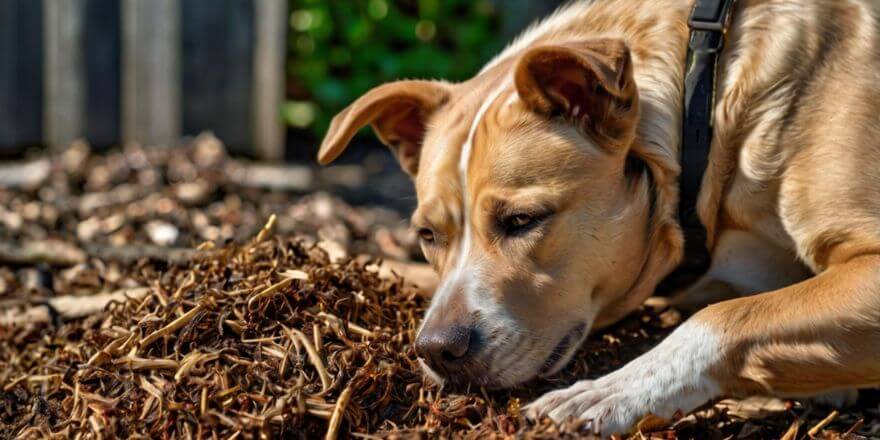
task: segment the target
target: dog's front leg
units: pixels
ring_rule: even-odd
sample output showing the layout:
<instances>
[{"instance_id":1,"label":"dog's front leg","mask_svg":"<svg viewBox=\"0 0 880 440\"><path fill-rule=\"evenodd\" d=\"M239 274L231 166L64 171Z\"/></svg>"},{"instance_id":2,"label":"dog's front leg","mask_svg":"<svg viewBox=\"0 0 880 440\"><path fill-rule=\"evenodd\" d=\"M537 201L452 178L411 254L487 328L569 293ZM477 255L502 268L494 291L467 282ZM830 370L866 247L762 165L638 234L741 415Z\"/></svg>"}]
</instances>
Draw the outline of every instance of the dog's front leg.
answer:
<instances>
[{"instance_id":1,"label":"dog's front leg","mask_svg":"<svg viewBox=\"0 0 880 440\"><path fill-rule=\"evenodd\" d=\"M681 326L656 347L618 370L599 379L580 381L565 389L548 393L527 407L526 414L533 418L548 416L558 422L577 418L585 423L584 428L605 435L626 432L642 417L650 413L669 418L678 410L689 411L708 401L722 395L722 386L712 374L712 369L721 359L721 339L719 333L705 323L692 319Z\"/></svg>"},{"instance_id":2,"label":"dog's front leg","mask_svg":"<svg viewBox=\"0 0 880 440\"><path fill-rule=\"evenodd\" d=\"M574 418L584 421L585 426L606 435L617 432L627 432L642 417L650 413L669 418L678 410L687 412L721 395L772 394L786 396L810 396L839 389L871 386L880 382L880 255L859 256L831 267L816 277L774 292L724 302L711 306L696 314L655 348L613 373L594 381L581 381L564 390L551 392L529 405L526 413L532 417L548 416L558 421Z\"/></svg>"}]
</instances>

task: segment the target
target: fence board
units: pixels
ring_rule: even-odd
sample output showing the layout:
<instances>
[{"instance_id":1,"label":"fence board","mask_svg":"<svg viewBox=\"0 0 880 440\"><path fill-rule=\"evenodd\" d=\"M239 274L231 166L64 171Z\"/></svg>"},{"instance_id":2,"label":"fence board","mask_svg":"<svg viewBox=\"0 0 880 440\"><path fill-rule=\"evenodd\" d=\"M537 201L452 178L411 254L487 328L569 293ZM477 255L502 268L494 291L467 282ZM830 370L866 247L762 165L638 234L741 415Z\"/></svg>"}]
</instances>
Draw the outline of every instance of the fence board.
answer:
<instances>
[{"instance_id":1,"label":"fence board","mask_svg":"<svg viewBox=\"0 0 880 440\"><path fill-rule=\"evenodd\" d=\"M185 56L182 61L183 75L183 131L187 134L195 134L203 130L212 130L234 153L252 153L250 125L251 64L254 27L253 18L253 3L249 0L184 0L182 4L182 20L187 24L183 29L183 49Z\"/></svg>"},{"instance_id":2,"label":"fence board","mask_svg":"<svg viewBox=\"0 0 880 440\"><path fill-rule=\"evenodd\" d=\"M44 125L47 143L54 148L62 148L84 134L85 93L84 62L82 48L84 0L69 0L63 1L43 0L45 32L44 36L45 68L44 72L45 100Z\"/></svg>"},{"instance_id":3,"label":"fence board","mask_svg":"<svg viewBox=\"0 0 880 440\"><path fill-rule=\"evenodd\" d=\"M43 95L42 78L43 61L42 2L30 0L0 0L0 153L13 153L23 146L42 144Z\"/></svg>"},{"instance_id":4,"label":"fence board","mask_svg":"<svg viewBox=\"0 0 880 440\"><path fill-rule=\"evenodd\" d=\"M180 9L177 0L123 0L122 7L123 39L122 86L123 94L123 140L136 141L146 144L175 145L181 133L180 102Z\"/></svg>"},{"instance_id":5,"label":"fence board","mask_svg":"<svg viewBox=\"0 0 880 440\"><path fill-rule=\"evenodd\" d=\"M15 73L17 53L16 49L17 43L17 19L18 1L0 2L0 147L10 149L17 144L18 138L17 125L13 119L17 99L16 88L17 77Z\"/></svg>"},{"instance_id":6,"label":"fence board","mask_svg":"<svg viewBox=\"0 0 880 440\"><path fill-rule=\"evenodd\" d=\"M217 121L221 119L218 95L223 94L223 78L220 73L225 69L224 34L223 24L225 11L224 2L220 1L210 7L205 3L215 3L210 0L182 0L182 21L187 24L182 28L182 39L184 56L182 60L183 84L183 133L188 134L195 134L203 130L214 128Z\"/></svg>"},{"instance_id":7,"label":"fence board","mask_svg":"<svg viewBox=\"0 0 880 440\"><path fill-rule=\"evenodd\" d=\"M252 82L253 75L251 62L254 52L253 47L255 39L254 4L252 0L226 0L227 53L225 106L227 123L223 124L224 129L221 133L232 147L232 152L254 154L251 124L252 109L251 96L253 91Z\"/></svg>"},{"instance_id":8,"label":"fence board","mask_svg":"<svg viewBox=\"0 0 880 440\"><path fill-rule=\"evenodd\" d=\"M284 125L280 116L280 110L284 97L286 32L287 28L287 0L254 0L256 27L257 31L253 61L254 80L253 105L253 131L254 147L259 158L276 160L284 157Z\"/></svg>"},{"instance_id":9,"label":"fence board","mask_svg":"<svg viewBox=\"0 0 880 440\"><path fill-rule=\"evenodd\" d=\"M86 0L84 15L85 33L83 40L85 62L86 106L84 131L87 138L93 146L106 147L117 144L120 140L121 109L120 94L121 51L120 18L121 8L118 0Z\"/></svg>"}]
</instances>

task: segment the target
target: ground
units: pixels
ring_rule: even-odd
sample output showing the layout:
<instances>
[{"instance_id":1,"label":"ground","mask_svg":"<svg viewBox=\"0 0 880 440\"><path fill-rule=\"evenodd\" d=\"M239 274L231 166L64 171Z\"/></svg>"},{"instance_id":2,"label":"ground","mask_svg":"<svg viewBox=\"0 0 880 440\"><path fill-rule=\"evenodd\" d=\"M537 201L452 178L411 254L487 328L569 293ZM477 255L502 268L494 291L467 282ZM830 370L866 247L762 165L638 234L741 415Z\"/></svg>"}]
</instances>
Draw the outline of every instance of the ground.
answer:
<instances>
[{"instance_id":1,"label":"ground","mask_svg":"<svg viewBox=\"0 0 880 440\"><path fill-rule=\"evenodd\" d=\"M572 364L557 377L505 391L477 389L441 389L423 380L412 347L415 329L427 300L416 288L399 279L377 276L379 258L416 262L420 257L400 203L390 209L380 193L398 183L366 178L371 172L353 168L319 172L307 167L264 166L229 158L216 138L204 135L177 149L131 147L96 155L81 143L60 154L0 169L0 438L75 437L227 437L404 436L584 437L575 425L557 427L547 422L531 424L520 415L520 406L546 391L607 373L652 347L684 319L658 296L622 322L591 337ZM809 402L759 398L711 403L695 414L666 421L646 417L632 436L659 438L855 438L880 436L880 393L864 391L856 406L838 411ZM323 191L328 189L357 203L353 206Z\"/></svg>"}]
</instances>

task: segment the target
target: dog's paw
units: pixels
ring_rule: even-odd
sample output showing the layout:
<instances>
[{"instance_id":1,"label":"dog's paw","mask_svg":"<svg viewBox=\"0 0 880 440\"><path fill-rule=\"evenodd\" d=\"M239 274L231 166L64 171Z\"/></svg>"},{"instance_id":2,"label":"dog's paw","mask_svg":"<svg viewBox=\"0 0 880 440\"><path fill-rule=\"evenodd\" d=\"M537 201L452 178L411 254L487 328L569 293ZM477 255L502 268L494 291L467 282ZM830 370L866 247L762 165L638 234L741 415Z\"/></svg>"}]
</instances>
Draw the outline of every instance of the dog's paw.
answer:
<instances>
[{"instance_id":1,"label":"dog's paw","mask_svg":"<svg viewBox=\"0 0 880 440\"><path fill-rule=\"evenodd\" d=\"M643 400L633 398L614 380L609 376L596 381L581 381L566 389L548 393L526 407L526 415L534 421L546 416L558 424L572 420L580 422L583 430L606 436L616 433L626 433L640 419L641 415L647 413L648 409Z\"/></svg>"},{"instance_id":2,"label":"dog's paw","mask_svg":"<svg viewBox=\"0 0 880 440\"><path fill-rule=\"evenodd\" d=\"M677 411L688 412L721 394L721 387L707 372L718 359L720 349L717 338L699 325L686 323L659 345L619 370L593 381L587 380L578 382L568 388L548 393L526 407L525 415L533 420L548 417L558 423L573 420L581 421L583 429L607 436L616 433L627 433L644 416L651 414L670 419Z\"/></svg>"}]
</instances>

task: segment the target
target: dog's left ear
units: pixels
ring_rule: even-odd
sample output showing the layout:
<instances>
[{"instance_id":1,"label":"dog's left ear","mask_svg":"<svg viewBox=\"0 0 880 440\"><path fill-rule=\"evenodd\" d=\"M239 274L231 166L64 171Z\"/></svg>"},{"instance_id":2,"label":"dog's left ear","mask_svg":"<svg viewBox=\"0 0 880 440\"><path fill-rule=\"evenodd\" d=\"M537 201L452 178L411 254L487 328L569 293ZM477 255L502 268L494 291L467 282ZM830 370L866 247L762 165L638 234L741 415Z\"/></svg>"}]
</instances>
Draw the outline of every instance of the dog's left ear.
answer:
<instances>
[{"instance_id":1,"label":"dog's left ear","mask_svg":"<svg viewBox=\"0 0 880 440\"><path fill-rule=\"evenodd\" d=\"M417 174L422 144L428 118L449 98L450 86L444 82L432 81L404 80L381 85L369 91L334 117L318 151L318 161L322 164L328 164L337 158L346 148L359 129L366 125L370 124L381 141L391 148L404 170L413 177Z\"/></svg>"},{"instance_id":2,"label":"dog's left ear","mask_svg":"<svg viewBox=\"0 0 880 440\"><path fill-rule=\"evenodd\" d=\"M602 146L611 149L628 145L634 137L638 115L638 92L633 78L632 65L629 50L621 39L600 39L556 45L541 46L528 50L519 61L515 71L515 85L520 98L535 111L548 115L562 114L572 120Z\"/></svg>"}]
</instances>

